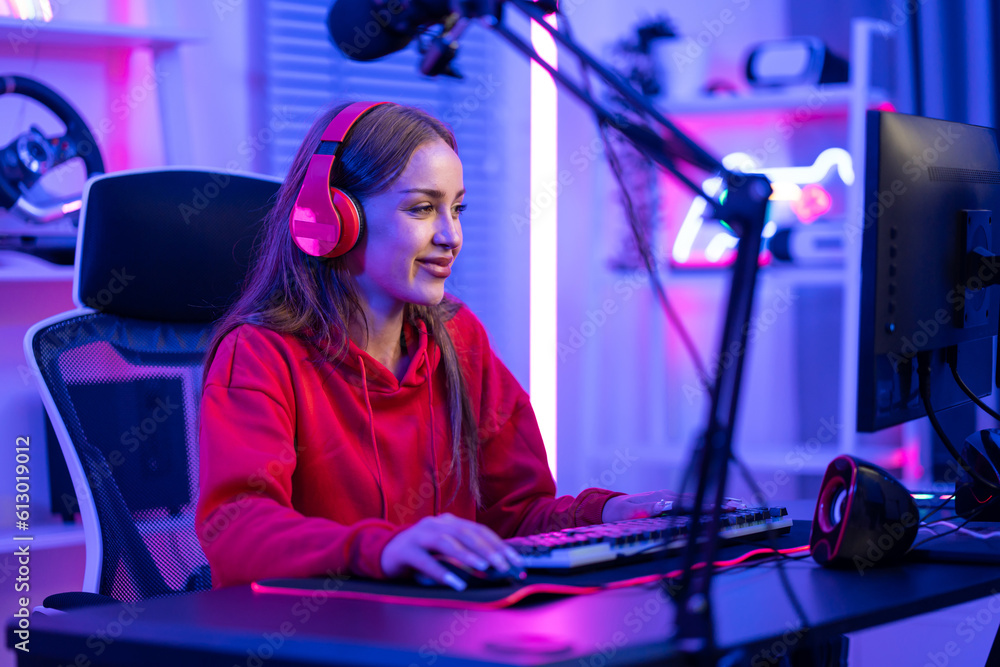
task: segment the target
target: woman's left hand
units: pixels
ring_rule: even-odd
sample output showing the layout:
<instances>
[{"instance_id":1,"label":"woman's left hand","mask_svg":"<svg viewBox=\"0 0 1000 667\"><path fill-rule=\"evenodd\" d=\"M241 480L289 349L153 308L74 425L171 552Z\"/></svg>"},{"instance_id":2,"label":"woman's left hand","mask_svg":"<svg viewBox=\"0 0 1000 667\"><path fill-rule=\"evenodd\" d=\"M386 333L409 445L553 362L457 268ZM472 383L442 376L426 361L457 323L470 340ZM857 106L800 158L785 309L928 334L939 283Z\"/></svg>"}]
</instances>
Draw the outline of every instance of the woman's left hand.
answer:
<instances>
[{"instance_id":1,"label":"woman's left hand","mask_svg":"<svg viewBox=\"0 0 1000 667\"><path fill-rule=\"evenodd\" d=\"M604 523L618 521L656 516L672 509L682 509L690 511L693 507L693 497L688 494L682 497L677 494L664 490L637 494L618 496L609 499L603 509L602 519ZM746 504L739 499L727 498L723 505L723 511L729 511L745 508Z\"/></svg>"}]
</instances>

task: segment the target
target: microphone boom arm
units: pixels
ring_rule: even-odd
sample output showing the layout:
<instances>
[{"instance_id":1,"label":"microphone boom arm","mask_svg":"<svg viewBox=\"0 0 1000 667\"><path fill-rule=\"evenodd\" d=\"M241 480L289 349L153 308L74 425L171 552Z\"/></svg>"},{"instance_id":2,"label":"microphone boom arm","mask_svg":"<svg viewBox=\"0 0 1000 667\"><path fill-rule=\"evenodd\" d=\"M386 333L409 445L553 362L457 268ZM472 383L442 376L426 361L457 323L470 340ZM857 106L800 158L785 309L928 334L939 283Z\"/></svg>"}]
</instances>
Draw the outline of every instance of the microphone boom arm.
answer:
<instances>
[{"instance_id":1,"label":"microphone boom arm","mask_svg":"<svg viewBox=\"0 0 1000 667\"><path fill-rule=\"evenodd\" d=\"M521 52L544 68L556 81L593 111L599 121L611 124L642 153L676 177L687 188L707 202L707 210L717 219L724 219L740 239L733 271L719 359L732 359L731 363L721 364L711 388L711 405L703 440L691 456L699 473L689 539L683 555L683 573L676 601L678 611L674 641L679 650L693 661L715 664L716 652L710 604L711 565L716 559L723 502L743 368L767 204L772 188L764 175L732 172L656 110L646 99L559 30L545 22L543 13L530 0L505 0L549 31L553 38L578 57L637 112L656 121L670 137L669 142L654 130L609 111L582 87L546 62L532 46L501 23L495 3L501 0L484 0L494 11L479 10L475 0L460 3L470 18L478 17ZM724 202L720 196L709 196L677 167L677 161L721 175L728 192ZM700 523L704 513L709 515L705 527ZM695 570L695 563L707 564Z\"/></svg>"}]
</instances>

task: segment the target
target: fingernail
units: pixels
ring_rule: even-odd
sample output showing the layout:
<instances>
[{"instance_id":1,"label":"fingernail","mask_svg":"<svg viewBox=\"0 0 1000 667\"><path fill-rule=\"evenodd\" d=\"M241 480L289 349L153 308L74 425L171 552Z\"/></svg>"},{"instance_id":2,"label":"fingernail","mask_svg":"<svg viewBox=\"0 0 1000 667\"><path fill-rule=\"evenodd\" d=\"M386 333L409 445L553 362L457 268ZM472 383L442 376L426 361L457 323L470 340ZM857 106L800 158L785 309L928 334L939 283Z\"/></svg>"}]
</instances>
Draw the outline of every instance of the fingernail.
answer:
<instances>
[{"instance_id":1,"label":"fingernail","mask_svg":"<svg viewBox=\"0 0 1000 667\"><path fill-rule=\"evenodd\" d=\"M654 515L666 512L672 510L673 502L665 500L661 500L656 502L654 506Z\"/></svg>"},{"instance_id":2,"label":"fingernail","mask_svg":"<svg viewBox=\"0 0 1000 667\"><path fill-rule=\"evenodd\" d=\"M466 587L466 583L459 578L458 576L451 572L449 572L444 575L444 582L454 589L458 591L463 591Z\"/></svg>"},{"instance_id":3,"label":"fingernail","mask_svg":"<svg viewBox=\"0 0 1000 667\"><path fill-rule=\"evenodd\" d=\"M509 565L503 557L498 553L494 553L490 558L491 561L496 569L502 572L506 572L509 568Z\"/></svg>"},{"instance_id":4,"label":"fingernail","mask_svg":"<svg viewBox=\"0 0 1000 667\"><path fill-rule=\"evenodd\" d=\"M478 557L474 559L473 566L477 569L481 571L485 571L489 567L489 563L485 560Z\"/></svg>"}]
</instances>

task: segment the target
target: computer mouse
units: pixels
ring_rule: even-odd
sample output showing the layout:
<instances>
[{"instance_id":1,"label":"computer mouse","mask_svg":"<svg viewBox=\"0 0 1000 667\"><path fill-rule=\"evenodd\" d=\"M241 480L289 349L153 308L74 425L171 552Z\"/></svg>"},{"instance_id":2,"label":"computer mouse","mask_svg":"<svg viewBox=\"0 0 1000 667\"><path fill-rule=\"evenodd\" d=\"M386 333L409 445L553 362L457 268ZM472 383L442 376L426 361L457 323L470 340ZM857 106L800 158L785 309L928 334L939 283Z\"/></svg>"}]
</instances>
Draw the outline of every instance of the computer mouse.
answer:
<instances>
[{"instance_id":1,"label":"computer mouse","mask_svg":"<svg viewBox=\"0 0 1000 667\"><path fill-rule=\"evenodd\" d=\"M1000 521L1000 492L972 476L959 464L958 464L955 499L955 511L959 516L977 521ZM1000 475L997 470L1000 466L1000 429L985 429L968 436L960 453L965 463L983 479L1000 487Z\"/></svg>"},{"instance_id":2,"label":"computer mouse","mask_svg":"<svg viewBox=\"0 0 1000 667\"><path fill-rule=\"evenodd\" d=\"M466 584L467 588L486 588L510 586L526 579L526 573L521 569L515 567L505 572L501 572L491 565L485 571L480 571L450 557L438 554L434 557L441 565L454 574ZM417 581L423 585L434 586L441 586L437 582L422 574L417 574Z\"/></svg>"}]
</instances>

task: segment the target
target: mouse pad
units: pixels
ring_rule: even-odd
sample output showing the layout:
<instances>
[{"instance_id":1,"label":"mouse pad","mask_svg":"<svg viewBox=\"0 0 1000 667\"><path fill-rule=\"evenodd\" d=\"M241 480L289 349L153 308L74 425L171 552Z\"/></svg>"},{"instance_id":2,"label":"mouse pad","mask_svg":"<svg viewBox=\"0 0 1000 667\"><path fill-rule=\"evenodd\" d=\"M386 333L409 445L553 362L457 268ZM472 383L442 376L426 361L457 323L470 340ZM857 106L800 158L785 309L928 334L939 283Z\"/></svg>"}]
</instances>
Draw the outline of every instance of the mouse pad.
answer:
<instances>
[{"instance_id":1,"label":"mouse pad","mask_svg":"<svg viewBox=\"0 0 1000 667\"><path fill-rule=\"evenodd\" d=\"M656 558L622 565L606 564L568 572L529 570L527 579L516 583L485 588L468 588L463 592L440 586L424 586L405 581L382 581L359 578L276 578L254 582L251 587L254 592L264 594L282 594L302 596L305 590L313 595L427 606L469 609L494 609L508 607L520 602L529 603L548 601L554 597L587 594L599 591L632 586L658 586L664 578L663 573L676 573L682 565L682 558L676 554L666 558ZM808 544L811 521L794 521L790 533L774 538L774 546L782 550ZM749 552L771 546L768 538L729 545L719 550L718 560L722 561L736 558Z\"/></svg>"}]
</instances>

